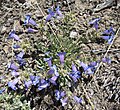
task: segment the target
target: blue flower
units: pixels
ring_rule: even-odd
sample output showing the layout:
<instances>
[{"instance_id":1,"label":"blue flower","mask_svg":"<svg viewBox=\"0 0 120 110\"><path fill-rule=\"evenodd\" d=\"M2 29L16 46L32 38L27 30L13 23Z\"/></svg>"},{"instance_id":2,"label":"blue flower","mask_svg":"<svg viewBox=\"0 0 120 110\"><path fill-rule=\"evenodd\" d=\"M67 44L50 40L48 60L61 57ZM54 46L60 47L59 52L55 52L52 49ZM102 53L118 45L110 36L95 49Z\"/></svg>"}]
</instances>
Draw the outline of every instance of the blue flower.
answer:
<instances>
[{"instance_id":1,"label":"blue flower","mask_svg":"<svg viewBox=\"0 0 120 110\"><path fill-rule=\"evenodd\" d=\"M33 85L37 85L39 83L40 79L40 78L41 77L37 76L30 75L30 79L31 79Z\"/></svg>"},{"instance_id":2,"label":"blue flower","mask_svg":"<svg viewBox=\"0 0 120 110\"><path fill-rule=\"evenodd\" d=\"M27 30L27 32L32 33L38 32L38 30L34 29L29 27Z\"/></svg>"},{"instance_id":3,"label":"blue flower","mask_svg":"<svg viewBox=\"0 0 120 110\"><path fill-rule=\"evenodd\" d=\"M109 43L110 45L113 40L114 36L102 36L103 39L108 41L108 45Z\"/></svg>"},{"instance_id":4,"label":"blue flower","mask_svg":"<svg viewBox=\"0 0 120 110\"><path fill-rule=\"evenodd\" d=\"M101 34L110 35L112 34L113 36L115 33L112 26L108 29L106 30Z\"/></svg>"},{"instance_id":5,"label":"blue flower","mask_svg":"<svg viewBox=\"0 0 120 110\"><path fill-rule=\"evenodd\" d=\"M20 66L24 66L26 63L27 62L23 59L19 57L16 57L16 59L17 59Z\"/></svg>"},{"instance_id":6,"label":"blue flower","mask_svg":"<svg viewBox=\"0 0 120 110\"><path fill-rule=\"evenodd\" d=\"M98 22L99 22L101 18L97 18L88 23L91 25L93 25L96 30L98 29Z\"/></svg>"},{"instance_id":7,"label":"blue flower","mask_svg":"<svg viewBox=\"0 0 120 110\"><path fill-rule=\"evenodd\" d=\"M44 55L48 56L50 53L50 51L48 51L44 53L46 54Z\"/></svg>"},{"instance_id":8,"label":"blue flower","mask_svg":"<svg viewBox=\"0 0 120 110\"><path fill-rule=\"evenodd\" d=\"M52 57L48 58L44 58L44 61L47 62L49 67L53 66L52 65Z\"/></svg>"},{"instance_id":9,"label":"blue flower","mask_svg":"<svg viewBox=\"0 0 120 110\"><path fill-rule=\"evenodd\" d=\"M20 48L20 46L15 44L14 46L13 44L13 48L16 49Z\"/></svg>"},{"instance_id":10,"label":"blue flower","mask_svg":"<svg viewBox=\"0 0 120 110\"><path fill-rule=\"evenodd\" d=\"M81 76L81 75L80 71L78 71L74 63L72 63L72 73L69 74L71 78L72 78L74 82L78 82L77 81Z\"/></svg>"},{"instance_id":11,"label":"blue flower","mask_svg":"<svg viewBox=\"0 0 120 110\"><path fill-rule=\"evenodd\" d=\"M56 13L61 17L63 16L61 11L60 10L59 4L56 9Z\"/></svg>"},{"instance_id":12,"label":"blue flower","mask_svg":"<svg viewBox=\"0 0 120 110\"><path fill-rule=\"evenodd\" d=\"M105 63L111 64L111 59L109 58L102 58L102 62Z\"/></svg>"},{"instance_id":13,"label":"blue flower","mask_svg":"<svg viewBox=\"0 0 120 110\"><path fill-rule=\"evenodd\" d=\"M115 33L112 27L109 28L111 29L105 30L102 34L104 35L102 37L103 39L108 41L108 45L109 43L110 45L113 40Z\"/></svg>"},{"instance_id":14,"label":"blue flower","mask_svg":"<svg viewBox=\"0 0 120 110\"><path fill-rule=\"evenodd\" d=\"M76 96L74 96L74 100L78 103L81 103L82 102L82 98L80 98Z\"/></svg>"},{"instance_id":15,"label":"blue flower","mask_svg":"<svg viewBox=\"0 0 120 110\"><path fill-rule=\"evenodd\" d=\"M30 80L29 81L25 81L24 83L26 88L26 91L29 87L30 86L32 85L32 81Z\"/></svg>"},{"instance_id":16,"label":"blue flower","mask_svg":"<svg viewBox=\"0 0 120 110\"><path fill-rule=\"evenodd\" d=\"M97 66L97 62L95 60L93 63L92 61L89 65L90 67L94 67Z\"/></svg>"},{"instance_id":17,"label":"blue flower","mask_svg":"<svg viewBox=\"0 0 120 110\"><path fill-rule=\"evenodd\" d=\"M86 64L82 62L80 62L80 64L84 70L85 73L89 74L93 74L94 73L91 69L91 67Z\"/></svg>"},{"instance_id":18,"label":"blue flower","mask_svg":"<svg viewBox=\"0 0 120 110\"><path fill-rule=\"evenodd\" d=\"M59 73L58 73L56 65L53 65L54 73L56 76L59 76Z\"/></svg>"},{"instance_id":19,"label":"blue flower","mask_svg":"<svg viewBox=\"0 0 120 110\"><path fill-rule=\"evenodd\" d=\"M80 77L80 72L78 71L79 72L74 72L69 74L71 78L72 78L74 82L77 82L78 80L81 76Z\"/></svg>"},{"instance_id":20,"label":"blue flower","mask_svg":"<svg viewBox=\"0 0 120 110\"><path fill-rule=\"evenodd\" d=\"M24 54L25 54L24 51L21 51L18 55L17 53L17 57L22 58L23 58Z\"/></svg>"},{"instance_id":21,"label":"blue flower","mask_svg":"<svg viewBox=\"0 0 120 110\"><path fill-rule=\"evenodd\" d=\"M64 91L55 90L55 96L56 100L61 100L59 101L63 104L61 105L64 106L68 103L66 102L68 98L67 97L63 99L64 96L66 95Z\"/></svg>"},{"instance_id":22,"label":"blue flower","mask_svg":"<svg viewBox=\"0 0 120 110\"><path fill-rule=\"evenodd\" d=\"M8 87L9 87L14 90L17 90L16 84L18 83L18 79L14 79L13 81L8 82Z\"/></svg>"},{"instance_id":23,"label":"blue flower","mask_svg":"<svg viewBox=\"0 0 120 110\"><path fill-rule=\"evenodd\" d=\"M19 37L17 36L19 35L16 35L14 30L10 32L8 38L9 39L13 39L17 41L20 41Z\"/></svg>"},{"instance_id":24,"label":"blue flower","mask_svg":"<svg viewBox=\"0 0 120 110\"><path fill-rule=\"evenodd\" d=\"M59 52L57 55L59 56L61 64L63 65L64 63L64 58L66 54L66 52Z\"/></svg>"},{"instance_id":25,"label":"blue flower","mask_svg":"<svg viewBox=\"0 0 120 110\"><path fill-rule=\"evenodd\" d=\"M61 98L65 96L65 92L63 91L55 90L55 96L56 100L60 100Z\"/></svg>"},{"instance_id":26,"label":"blue flower","mask_svg":"<svg viewBox=\"0 0 120 110\"><path fill-rule=\"evenodd\" d=\"M23 57L25 53L23 51L21 52L18 54L17 54L16 58L20 66L24 66L26 63L26 62L23 58Z\"/></svg>"},{"instance_id":27,"label":"blue flower","mask_svg":"<svg viewBox=\"0 0 120 110\"><path fill-rule=\"evenodd\" d=\"M54 74L55 76L59 76L59 73L58 73L56 65L52 65L54 66L51 66L49 72L48 70L48 74Z\"/></svg>"},{"instance_id":28,"label":"blue flower","mask_svg":"<svg viewBox=\"0 0 120 110\"><path fill-rule=\"evenodd\" d=\"M68 97L67 97L63 99L60 99L60 100L62 104L62 106L65 106L67 103Z\"/></svg>"},{"instance_id":29,"label":"blue flower","mask_svg":"<svg viewBox=\"0 0 120 110\"><path fill-rule=\"evenodd\" d=\"M74 72L78 71L74 63L72 63L72 71Z\"/></svg>"},{"instance_id":30,"label":"blue flower","mask_svg":"<svg viewBox=\"0 0 120 110\"><path fill-rule=\"evenodd\" d=\"M53 17L54 17L55 14L53 10L52 12L52 9L48 9L48 13L49 13L46 18L46 21L48 21Z\"/></svg>"},{"instance_id":31,"label":"blue flower","mask_svg":"<svg viewBox=\"0 0 120 110\"><path fill-rule=\"evenodd\" d=\"M15 65L13 61L12 60L9 64L8 62L8 69L12 69L16 71L20 68L19 67Z\"/></svg>"},{"instance_id":32,"label":"blue flower","mask_svg":"<svg viewBox=\"0 0 120 110\"><path fill-rule=\"evenodd\" d=\"M96 61L92 62L88 65L90 67L88 68L92 68L90 69L94 72L98 66L100 61Z\"/></svg>"},{"instance_id":33,"label":"blue flower","mask_svg":"<svg viewBox=\"0 0 120 110\"><path fill-rule=\"evenodd\" d=\"M0 89L0 94L2 94L5 90L5 88L1 88L3 89Z\"/></svg>"},{"instance_id":34,"label":"blue flower","mask_svg":"<svg viewBox=\"0 0 120 110\"><path fill-rule=\"evenodd\" d=\"M55 90L55 94L56 100L60 100L61 96L59 91L57 90Z\"/></svg>"},{"instance_id":35,"label":"blue flower","mask_svg":"<svg viewBox=\"0 0 120 110\"><path fill-rule=\"evenodd\" d=\"M55 73L54 68L52 66L49 71L48 70L47 74L51 75Z\"/></svg>"},{"instance_id":36,"label":"blue flower","mask_svg":"<svg viewBox=\"0 0 120 110\"><path fill-rule=\"evenodd\" d=\"M19 74L19 73L14 70L12 70L11 73L11 75L15 77L20 75Z\"/></svg>"},{"instance_id":37,"label":"blue flower","mask_svg":"<svg viewBox=\"0 0 120 110\"><path fill-rule=\"evenodd\" d=\"M32 19L30 15L27 15L26 14L24 23L25 25L30 24L36 26L37 26L36 22Z\"/></svg>"},{"instance_id":38,"label":"blue flower","mask_svg":"<svg viewBox=\"0 0 120 110\"><path fill-rule=\"evenodd\" d=\"M38 90L42 90L46 88L50 85L49 82L43 79L42 79L38 85Z\"/></svg>"},{"instance_id":39,"label":"blue flower","mask_svg":"<svg viewBox=\"0 0 120 110\"><path fill-rule=\"evenodd\" d=\"M52 84L57 85L56 82L56 81L58 77L59 76L54 76L49 79L49 80Z\"/></svg>"}]
</instances>

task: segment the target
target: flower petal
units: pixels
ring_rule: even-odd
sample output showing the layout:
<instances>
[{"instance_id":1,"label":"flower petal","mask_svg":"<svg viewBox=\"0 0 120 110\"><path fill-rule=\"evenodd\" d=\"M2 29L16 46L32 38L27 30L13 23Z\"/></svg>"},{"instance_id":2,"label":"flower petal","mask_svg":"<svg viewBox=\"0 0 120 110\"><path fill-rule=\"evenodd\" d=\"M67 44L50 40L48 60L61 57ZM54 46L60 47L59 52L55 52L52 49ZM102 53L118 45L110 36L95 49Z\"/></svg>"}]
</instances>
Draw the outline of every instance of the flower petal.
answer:
<instances>
[{"instance_id":1,"label":"flower petal","mask_svg":"<svg viewBox=\"0 0 120 110\"><path fill-rule=\"evenodd\" d=\"M74 100L78 103L81 103L82 102L82 98L80 98L76 96L74 96Z\"/></svg>"},{"instance_id":2,"label":"flower petal","mask_svg":"<svg viewBox=\"0 0 120 110\"><path fill-rule=\"evenodd\" d=\"M62 106L65 106L67 103L68 97L67 97L63 99L60 99L60 100L62 104Z\"/></svg>"}]
</instances>

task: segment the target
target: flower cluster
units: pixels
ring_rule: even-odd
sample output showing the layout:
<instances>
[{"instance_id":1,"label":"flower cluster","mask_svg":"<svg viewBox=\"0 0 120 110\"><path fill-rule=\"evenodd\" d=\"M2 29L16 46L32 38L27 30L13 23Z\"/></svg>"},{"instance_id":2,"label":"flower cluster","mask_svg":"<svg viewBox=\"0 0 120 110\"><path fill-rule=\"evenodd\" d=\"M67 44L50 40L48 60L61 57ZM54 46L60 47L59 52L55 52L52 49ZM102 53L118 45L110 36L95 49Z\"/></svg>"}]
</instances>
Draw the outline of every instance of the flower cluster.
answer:
<instances>
[{"instance_id":1,"label":"flower cluster","mask_svg":"<svg viewBox=\"0 0 120 110\"><path fill-rule=\"evenodd\" d=\"M15 30L12 30L9 34L8 39L13 39L17 41L20 41L20 37L19 39L18 35L15 34Z\"/></svg>"},{"instance_id":2,"label":"flower cluster","mask_svg":"<svg viewBox=\"0 0 120 110\"><path fill-rule=\"evenodd\" d=\"M102 33L102 38L107 41L108 41L108 45L109 43L110 45L113 40L115 33L112 26L108 29L106 30ZM97 18L95 19L90 22L89 23L89 24L94 26L95 29L98 30L98 23L101 19L102 18Z\"/></svg>"},{"instance_id":3,"label":"flower cluster","mask_svg":"<svg viewBox=\"0 0 120 110\"><path fill-rule=\"evenodd\" d=\"M59 65L53 64L52 59L54 58L50 56L49 58L44 58L44 62L48 64L48 68L49 70L45 73L47 74L45 78L39 77L41 76L34 74L35 75L30 75L29 74L28 79L24 79L21 81L22 79L19 77L20 75L19 71L20 67L24 67L26 64L26 62L24 58L25 53L24 50L22 50L15 56L16 58L16 62L12 60L9 64L8 62L8 70L11 70L12 80L8 81L7 84L8 88L9 88L14 91L21 89L20 83L22 82L24 90L25 90L26 93L30 88L34 87L37 91L41 91L45 89L47 89L52 86L57 86L57 87L61 86L59 84L60 82L58 81L60 78L61 77ZM100 62L101 61L94 61L87 64L81 61L79 61L79 63L78 67L77 67L76 63L73 63L72 61L71 69L69 72L65 73L70 79L71 83L77 83L80 78L82 77L82 73L84 73L88 75L94 74L94 73L98 66ZM31 33L38 32L38 31L36 28L38 26L35 21L34 21L30 15L26 15L25 18L24 25L29 28L27 28L27 32ZM54 94L57 101L61 102L62 106L64 106L66 105L68 100L67 93L67 92L60 90L56 89L55 91L54 89ZM46 22L47 21L51 20L52 17L63 17L63 15L61 11L59 6L58 5L54 12L52 8L48 9L48 13L49 13L46 18ZM109 45L112 41L114 36L114 32L112 27L109 28L111 29L106 30L101 34L103 34L102 38L108 41ZM68 53L64 52L60 52L56 55L59 57L60 65L61 68L64 67L65 63L65 55ZM15 30L12 30L9 35L8 38L9 39L13 39L16 41L20 41L20 39L16 33ZM102 19L98 18L97 18L92 21L88 23L91 25L93 25L96 30L98 30L98 22ZM83 99L74 95L73 95L73 99L78 103L81 103ZM107 63L109 64L111 63L111 59L106 57L101 60L103 63ZM16 49L21 48L19 45L15 44L14 43L13 48ZM2 94L5 90L5 88L0 90L0 94ZM83 71L81 71L77 68L82 66ZM35 28L31 28L31 27L35 27Z\"/></svg>"},{"instance_id":4,"label":"flower cluster","mask_svg":"<svg viewBox=\"0 0 120 110\"><path fill-rule=\"evenodd\" d=\"M98 30L98 22L99 22L101 18L97 18L88 23L91 25L93 25L96 30Z\"/></svg>"},{"instance_id":5,"label":"flower cluster","mask_svg":"<svg viewBox=\"0 0 120 110\"><path fill-rule=\"evenodd\" d=\"M65 91L63 91L55 90L55 96L56 100L60 101L62 104L62 106L64 106L68 103L67 102L68 97L64 98L65 94L66 96Z\"/></svg>"},{"instance_id":6,"label":"flower cluster","mask_svg":"<svg viewBox=\"0 0 120 110\"><path fill-rule=\"evenodd\" d=\"M109 43L110 45L113 40L115 34L113 28L111 26L110 29L106 30L101 34L103 35L102 38L107 41L108 41L108 45Z\"/></svg>"},{"instance_id":7,"label":"flower cluster","mask_svg":"<svg viewBox=\"0 0 120 110\"><path fill-rule=\"evenodd\" d=\"M47 15L46 20L47 21L51 20L52 17L62 18L63 16L62 12L60 10L59 4L55 10L55 11L54 13L53 8L49 8L48 11L49 14Z\"/></svg>"}]
</instances>

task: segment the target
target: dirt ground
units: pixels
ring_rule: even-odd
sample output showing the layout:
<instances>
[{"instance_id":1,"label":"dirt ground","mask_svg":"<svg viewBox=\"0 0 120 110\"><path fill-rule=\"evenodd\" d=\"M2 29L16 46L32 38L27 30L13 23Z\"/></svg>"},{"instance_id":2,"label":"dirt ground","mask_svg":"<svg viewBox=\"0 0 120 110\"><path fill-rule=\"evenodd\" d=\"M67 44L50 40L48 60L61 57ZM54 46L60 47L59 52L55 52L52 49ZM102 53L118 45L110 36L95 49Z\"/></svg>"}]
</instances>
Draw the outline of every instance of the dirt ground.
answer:
<instances>
[{"instance_id":1,"label":"dirt ground","mask_svg":"<svg viewBox=\"0 0 120 110\"><path fill-rule=\"evenodd\" d=\"M117 9L115 5L111 7L107 8L95 13L92 10L99 4L103 2L103 0L53 0L54 2L47 0L33 0L25 0L28 1L24 3L24 0L0 0L0 75L4 75L8 73L7 66L8 62L12 59L12 51L11 46L13 42L11 40L7 40L9 33L12 29L15 29L21 40L21 42L26 42L21 45L28 44L26 55L28 71L34 71L34 64L33 60L37 59L37 53L42 56L42 52L36 48L37 43L41 42L42 46L48 47L49 43L47 36L40 31L36 33L30 34L26 33L26 27L20 26L23 22L24 16L29 13L39 25L44 18L44 21L47 14L47 9L51 7L55 3L60 3L62 14L66 14L70 12L74 14L76 21L72 24L71 22L71 31L75 31L78 35L72 40L76 40L82 37L86 38L85 42L78 45L80 47L86 58L86 59L90 59L91 62L93 58L97 59L101 59L105 54L109 46L106 42L103 42L100 37L101 33L106 29L108 29L111 25L116 33L116 38L108 53L107 54L112 60L111 64L102 64L92 80L89 82L83 84L76 87L77 94L81 94L89 97L90 100L83 96L84 98L82 104L75 104L74 100L69 101L65 107L53 105L52 97L46 95L42 101L38 99L35 100L35 110L73 110L92 110L91 104L93 104L95 110L120 110L120 32L118 29L120 26L120 8ZM98 17L101 18L98 31L94 34L95 30L88 25L91 20ZM55 24L51 26L56 33L57 31ZM91 50L102 50L95 53L91 52ZM97 38L92 39L97 34ZM14 52L15 53L19 52L16 49ZM80 54L80 57L83 57L83 54ZM9 74L5 79L9 78ZM42 29L39 26L38 29Z\"/></svg>"}]
</instances>

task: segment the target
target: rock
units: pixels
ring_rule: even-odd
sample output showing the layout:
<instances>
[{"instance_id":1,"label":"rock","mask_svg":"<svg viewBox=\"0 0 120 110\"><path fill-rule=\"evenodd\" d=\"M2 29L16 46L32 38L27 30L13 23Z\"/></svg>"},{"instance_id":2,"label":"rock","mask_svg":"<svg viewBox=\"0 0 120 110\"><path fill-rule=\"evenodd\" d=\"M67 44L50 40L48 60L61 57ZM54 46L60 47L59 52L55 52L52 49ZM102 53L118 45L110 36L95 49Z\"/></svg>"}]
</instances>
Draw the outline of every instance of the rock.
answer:
<instances>
[{"instance_id":1,"label":"rock","mask_svg":"<svg viewBox=\"0 0 120 110\"><path fill-rule=\"evenodd\" d=\"M73 31L71 31L70 34L70 38L74 38L77 37L77 32Z\"/></svg>"},{"instance_id":2,"label":"rock","mask_svg":"<svg viewBox=\"0 0 120 110\"><path fill-rule=\"evenodd\" d=\"M4 34L6 32L7 28L8 27L3 26L1 30L1 34Z\"/></svg>"},{"instance_id":3,"label":"rock","mask_svg":"<svg viewBox=\"0 0 120 110\"><path fill-rule=\"evenodd\" d=\"M36 10L35 13L36 17L39 18L43 18L45 16L38 10Z\"/></svg>"}]
</instances>

